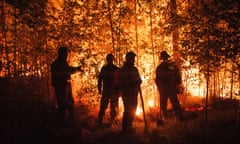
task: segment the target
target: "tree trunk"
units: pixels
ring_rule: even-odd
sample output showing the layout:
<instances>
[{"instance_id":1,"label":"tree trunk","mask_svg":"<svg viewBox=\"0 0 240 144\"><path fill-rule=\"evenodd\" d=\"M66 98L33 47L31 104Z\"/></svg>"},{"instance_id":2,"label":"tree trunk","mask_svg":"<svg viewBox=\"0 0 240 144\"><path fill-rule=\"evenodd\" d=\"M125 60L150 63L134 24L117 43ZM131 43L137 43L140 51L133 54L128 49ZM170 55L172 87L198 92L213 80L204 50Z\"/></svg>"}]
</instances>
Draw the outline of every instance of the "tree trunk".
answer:
<instances>
[{"instance_id":1,"label":"tree trunk","mask_svg":"<svg viewBox=\"0 0 240 144\"><path fill-rule=\"evenodd\" d=\"M173 56L176 61L179 61L180 59L179 51L178 40L179 37L178 26L176 23L177 7L176 0L170 0L170 6L171 20L172 18L171 23L172 21L171 25L173 26L172 38L173 46Z\"/></svg>"},{"instance_id":2,"label":"tree trunk","mask_svg":"<svg viewBox=\"0 0 240 144\"><path fill-rule=\"evenodd\" d=\"M5 59L3 57L4 50L2 49L4 49L5 39L4 40L5 34L5 22L4 18L5 20L4 15L4 2L5 1L1 0L0 7L1 9L0 14L1 18L0 18L2 22L0 25L0 30L1 28L0 32L2 37L1 36L0 48L1 52L0 50L0 56L1 70L3 67L3 61L1 60Z\"/></svg>"},{"instance_id":3,"label":"tree trunk","mask_svg":"<svg viewBox=\"0 0 240 144\"><path fill-rule=\"evenodd\" d=\"M205 106L205 120L207 123L208 119L208 104L209 90L209 78L210 74L209 67L209 60L207 63L207 76L206 87L206 91Z\"/></svg>"},{"instance_id":4,"label":"tree trunk","mask_svg":"<svg viewBox=\"0 0 240 144\"><path fill-rule=\"evenodd\" d=\"M113 44L115 44L114 35L114 31L112 19L111 10L111 2L112 1L108 0L108 13L110 25L112 40L112 49L114 50L115 49L115 45Z\"/></svg>"},{"instance_id":5,"label":"tree trunk","mask_svg":"<svg viewBox=\"0 0 240 144\"><path fill-rule=\"evenodd\" d=\"M138 29L137 16L137 0L134 0L135 8L135 34L136 46L136 50L138 54ZM137 59L137 66L139 63L139 59Z\"/></svg>"},{"instance_id":6,"label":"tree trunk","mask_svg":"<svg viewBox=\"0 0 240 144\"><path fill-rule=\"evenodd\" d=\"M17 71L18 71L17 68L17 44L16 40L17 26L17 20L16 19L18 18L14 17L14 32L15 34L13 39L14 41L13 50L13 54L14 58L13 59L14 73L15 76L18 76ZM18 15L16 13L16 8L14 8L14 15Z\"/></svg>"},{"instance_id":7,"label":"tree trunk","mask_svg":"<svg viewBox=\"0 0 240 144\"><path fill-rule=\"evenodd\" d=\"M150 30L151 40L151 47L153 55L153 66L155 69L155 51L153 37L153 30L152 17L152 2L151 0L149 6L150 4L150 24L151 30L150 28L151 32Z\"/></svg>"},{"instance_id":8,"label":"tree trunk","mask_svg":"<svg viewBox=\"0 0 240 144\"><path fill-rule=\"evenodd\" d=\"M230 90L230 99L234 98L233 97L233 92L234 78L234 65L232 60L232 66L231 73L231 77Z\"/></svg>"},{"instance_id":9,"label":"tree trunk","mask_svg":"<svg viewBox=\"0 0 240 144\"><path fill-rule=\"evenodd\" d=\"M3 31L4 36L3 34L4 40L3 44L4 42L5 53L5 60L7 71L7 75L9 78L11 74L10 67L11 63L10 65L9 55L9 51L7 43L7 39L6 28L6 22L5 24L6 20L6 19L5 15L6 17L5 9L7 6L3 1L3 18L4 16L3 20L4 30L3 28L4 33Z\"/></svg>"}]
</instances>

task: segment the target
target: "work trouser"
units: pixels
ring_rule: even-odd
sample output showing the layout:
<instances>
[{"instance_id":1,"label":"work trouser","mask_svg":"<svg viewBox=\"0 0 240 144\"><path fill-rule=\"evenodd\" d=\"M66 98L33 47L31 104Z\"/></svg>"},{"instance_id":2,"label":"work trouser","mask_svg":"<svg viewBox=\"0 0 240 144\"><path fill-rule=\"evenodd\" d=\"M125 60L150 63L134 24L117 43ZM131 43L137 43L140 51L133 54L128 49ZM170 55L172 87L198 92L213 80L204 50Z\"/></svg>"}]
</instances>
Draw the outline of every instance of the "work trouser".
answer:
<instances>
[{"instance_id":1,"label":"work trouser","mask_svg":"<svg viewBox=\"0 0 240 144\"><path fill-rule=\"evenodd\" d=\"M177 92L176 90L172 89L162 89L160 90L159 88L160 98L160 108L162 112L162 116L165 117L167 117L167 104L168 98L172 104L173 108L175 111L179 119L182 119L182 110L178 99Z\"/></svg>"},{"instance_id":2,"label":"work trouser","mask_svg":"<svg viewBox=\"0 0 240 144\"><path fill-rule=\"evenodd\" d=\"M101 124L104 114L105 116L105 112L109 103L110 103L110 113L111 121L112 121L116 118L118 109L118 99L117 90L115 88L109 87L111 88L104 88L103 91L102 96L100 102L100 110L98 116L99 121Z\"/></svg>"},{"instance_id":3,"label":"work trouser","mask_svg":"<svg viewBox=\"0 0 240 144\"><path fill-rule=\"evenodd\" d=\"M122 98L123 98L124 110L122 122L122 131L125 132L130 132L132 129L132 124L135 117L137 106L137 102L138 90L132 90L134 89L128 91L124 91L123 89Z\"/></svg>"},{"instance_id":4,"label":"work trouser","mask_svg":"<svg viewBox=\"0 0 240 144\"><path fill-rule=\"evenodd\" d=\"M58 113L60 117L60 118L64 118L66 113L66 109L68 112L68 116L69 118L73 118L74 116L74 100L72 94L71 88L71 84L69 82L67 85L61 86L56 86L54 87L55 91L56 101L57 99L57 107Z\"/></svg>"}]
</instances>

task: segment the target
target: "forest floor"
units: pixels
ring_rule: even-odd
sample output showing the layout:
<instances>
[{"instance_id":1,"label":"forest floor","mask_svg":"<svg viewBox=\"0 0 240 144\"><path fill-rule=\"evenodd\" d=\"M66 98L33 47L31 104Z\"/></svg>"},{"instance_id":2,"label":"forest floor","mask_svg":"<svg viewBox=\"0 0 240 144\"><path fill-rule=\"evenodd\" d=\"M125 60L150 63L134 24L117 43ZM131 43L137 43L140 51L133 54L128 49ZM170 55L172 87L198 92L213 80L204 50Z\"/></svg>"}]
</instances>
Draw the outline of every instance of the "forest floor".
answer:
<instances>
[{"instance_id":1,"label":"forest floor","mask_svg":"<svg viewBox=\"0 0 240 144\"><path fill-rule=\"evenodd\" d=\"M28 81L19 85L19 82L15 84L14 83L0 82L1 91L0 92L0 112L1 116L0 121L0 143L3 144L216 144L240 144L240 125L236 124L238 100L220 100L210 106L207 112L203 109L185 108L184 114L185 118L183 121L177 121L172 113L168 119L165 119L163 125L157 125L156 113L152 112L153 113L148 112L146 116L147 117L148 131L145 128L144 121L140 118L135 118L133 125L135 130L133 133L126 135L121 135L121 115L113 123L109 123L107 114L103 125L98 125L96 118L97 116L97 108L95 107L89 109L84 105L80 104L80 102L76 102L75 109L75 119L66 121L64 124L59 124L53 104L46 102L46 97L44 97L42 89L39 85L40 81L37 79L37 84L27 83ZM41 83L45 84L44 79Z\"/></svg>"},{"instance_id":2,"label":"forest floor","mask_svg":"<svg viewBox=\"0 0 240 144\"><path fill-rule=\"evenodd\" d=\"M106 118L103 125L97 125L96 116L92 115L84 110L85 108L80 105L76 105L76 118L72 121L68 121L63 125L59 125L55 115L54 108L48 105L39 103L5 103L1 102L0 109L1 116L0 123L0 129L1 143L6 144L41 144L45 143L56 144L133 144L211 144L215 143L228 144L240 144L240 130L236 123L236 104L228 101L222 101L222 102L213 106L208 110L207 119L205 111L200 110L198 111L185 111L185 121L178 121L172 116L164 121L163 125L158 126L154 117L148 114L147 117L148 131L146 132L144 127L144 123L142 119L135 119L134 124L135 132L128 135L121 135L121 122L120 118L111 124L110 124Z\"/></svg>"}]
</instances>

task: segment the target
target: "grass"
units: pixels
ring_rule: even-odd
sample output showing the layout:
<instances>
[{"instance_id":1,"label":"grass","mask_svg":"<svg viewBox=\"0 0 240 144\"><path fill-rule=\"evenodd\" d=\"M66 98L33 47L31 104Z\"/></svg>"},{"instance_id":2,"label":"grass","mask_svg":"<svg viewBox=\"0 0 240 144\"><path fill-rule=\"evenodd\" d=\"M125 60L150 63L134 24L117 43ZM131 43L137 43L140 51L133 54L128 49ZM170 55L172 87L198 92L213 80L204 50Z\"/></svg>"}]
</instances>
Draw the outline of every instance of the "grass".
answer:
<instances>
[{"instance_id":1,"label":"grass","mask_svg":"<svg viewBox=\"0 0 240 144\"><path fill-rule=\"evenodd\" d=\"M186 118L183 122L177 121L175 118L173 113L170 118L166 119L163 126L157 126L154 112L147 114L148 121L149 133L144 133L144 123L142 119L137 118L134 122L134 127L136 131L132 135L124 136L120 135L121 125L121 116L112 124L108 124L108 118L105 119L105 125L101 126L98 125L96 119L97 111L92 107L90 108L87 106L78 102L76 103L75 110L76 117L75 121L68 121L66 125L62 126L58 125L58 121L56 118L55 108L51 102L47 102L43 97L48 97L41 93L36 92L38 87L34 84L33 87L22 84L18 86L19 91L14 93L10 91L15 87L10 82L9 86L6 81L0 85L4 85L5 89L1 91L0 106L1 119L0 120L0 129L1 143L8 144L26 144L30 143L37 144L47 143L56 144L78 144L82 143L87 144L164 144L211 144L215 143L228 144L236 144L240 143L240 128L236 124L236 102L231 100L222 100L213 104L208 111L207 120L206 119L205 110L185 111L184 114Z\"/></svg>"}]
</instances>

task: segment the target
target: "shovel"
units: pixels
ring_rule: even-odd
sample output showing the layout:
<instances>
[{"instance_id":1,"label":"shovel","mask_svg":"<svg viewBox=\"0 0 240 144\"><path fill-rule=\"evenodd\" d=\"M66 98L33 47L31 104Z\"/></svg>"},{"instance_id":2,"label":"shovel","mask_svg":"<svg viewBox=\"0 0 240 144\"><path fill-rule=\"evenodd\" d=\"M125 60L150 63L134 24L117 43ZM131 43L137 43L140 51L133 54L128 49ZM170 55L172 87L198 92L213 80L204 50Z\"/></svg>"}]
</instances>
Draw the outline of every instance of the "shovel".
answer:
<instances>
[{"instance_id":1,"label":"shovel","mask_svg":"<svg viewBox=\"0 0 240 144\"><path fill-rule=\"evenodd\" d=\"M144 133L148 133L148 128L146 116L145 112L144 103L142 92L141 88L139 85L139 90L141 101L143 113L144 122L145 128L144 129Z\"/></svg>"}]
</instances>

